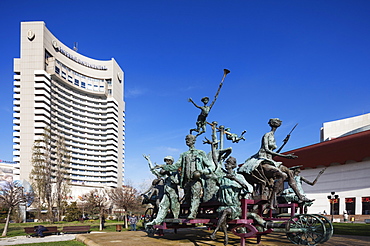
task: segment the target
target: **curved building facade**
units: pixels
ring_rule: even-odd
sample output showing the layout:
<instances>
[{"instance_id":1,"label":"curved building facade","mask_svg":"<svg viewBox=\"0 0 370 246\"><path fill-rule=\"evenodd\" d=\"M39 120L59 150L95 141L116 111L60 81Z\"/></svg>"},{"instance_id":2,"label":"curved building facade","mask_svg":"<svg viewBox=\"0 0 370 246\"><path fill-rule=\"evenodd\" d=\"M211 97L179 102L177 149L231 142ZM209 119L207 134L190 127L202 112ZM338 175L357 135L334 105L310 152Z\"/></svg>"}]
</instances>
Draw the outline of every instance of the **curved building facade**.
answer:
<instances>
[{"instance_id":1,"label":"curved building facade","mask_svg":"<svg viewBox=\"0 0 370 246\"><path fill-rule=\"evenodd\" d=\"M56 38L46 27L44 22L21 22L21 47L20 58L14 59L14 99L13 140L14 144L13 161L19 163L20 171L20 178L28 180L32 167L32 147L35 140L39 139L44 132L45 126L64 137L66 147L71 157L68 173L71 180L72 191L77 190L86 191L86 187L121 187L123 183L124 163L125 108L124 95L124 73L120 67L114 59L104 61L94 59L84 56L69 48Z\"/></svg>"}]
</instances>

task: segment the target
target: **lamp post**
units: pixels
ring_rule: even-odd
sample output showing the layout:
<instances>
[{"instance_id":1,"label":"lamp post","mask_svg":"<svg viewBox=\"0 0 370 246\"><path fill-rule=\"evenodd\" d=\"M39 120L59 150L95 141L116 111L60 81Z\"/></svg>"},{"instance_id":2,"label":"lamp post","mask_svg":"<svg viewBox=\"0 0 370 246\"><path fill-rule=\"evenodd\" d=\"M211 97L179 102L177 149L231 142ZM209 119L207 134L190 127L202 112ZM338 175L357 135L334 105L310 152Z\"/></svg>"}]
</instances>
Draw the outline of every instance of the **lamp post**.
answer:
<instances>
[{"instance_id":1,"label":"lamp post","mask_svg":"<svg viewBox=\"0 0 370 246\"><path fill-rule=\"evenodd\" d=\"M330 196L329 194L327 197L330 201L331 207L331 222L333 222L334 216L334 205L339 197L339 195L335 195L335 193L336 192L332 191Z\"/></svg>"}]
</instances>

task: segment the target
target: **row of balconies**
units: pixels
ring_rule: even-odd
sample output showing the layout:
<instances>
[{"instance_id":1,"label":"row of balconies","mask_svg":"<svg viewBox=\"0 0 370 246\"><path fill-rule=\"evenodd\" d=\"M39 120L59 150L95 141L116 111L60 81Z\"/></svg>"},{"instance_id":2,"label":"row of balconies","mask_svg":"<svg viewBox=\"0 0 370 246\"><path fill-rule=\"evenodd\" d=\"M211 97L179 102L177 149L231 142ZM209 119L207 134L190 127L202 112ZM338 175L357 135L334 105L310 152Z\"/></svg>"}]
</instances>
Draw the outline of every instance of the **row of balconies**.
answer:
<instances>
[{"instance_id":1,"label":"row of balconies","mask_svg":"<svg viewBox=\"0 0 370 246\"><path fill-rule=\"evenodd\" d=\"M74 137L71 135L65 135L65 141L69 143L72 146L79 148L89 148L86 146L91 146L91 148L94 148L94 146L99 146L107 148L109 147L112 148L117 148L118 146L118 141L119 140L106 137L105 139L100 139L100 141L86 141L86 139L83 139L83 141L76 141L81 139L72 138Z\"/></svg>"},{"instance_id":2,"label":"row of balconies","mask_svg":"<svg viewBox=\"0 0 370 246\"><path fill-rule=\"evenodd\" d=\"M35 121L40 121L49 122L49 120L45 117L50 117L50 113L46 110L40 109L36 109L35 112ZM88 125L87 128L85 123L81 129L87 133L93 134L97 130L101 131L105 129L108 127L100 128L94 130L93 129L98 126L94 125L96 124ZM69 118L65 118L61 120L57 121L64 125L66 129L69 128L69 124L63 124L63 122L67 122L71 120L72 117L73 119L73 123L76 124L76 120L74 116ZM18 107L13 107L14 112L12 116L16 119L20 119L20 112L19 114L20 108ZM115 125L110 128L110 129L114 129L118 127L115 123L114 119L110 118L109 118L106 123L109 124L109 123L113 123ZM35 106L37 108L46 108L47 105L44 103L36 103ZM116 131L115 130L111 130L105 133L112 134L113 134L117 136L118 135ZM18 123L14 122L12 123L16 124Z\"/></svg>"},{"instance_id":3,"label":"row of balconies","mask_svg":"<svg viewBox=\"0 0 370 246\"><path fill-rule=\"evenodd\" d=\"M50 102L51 104L50 98L49 98L45 96L35 96L34 101L35 99L35 108L41 107L46 109L50 109ZM37 104L41 104L42 105L37 105Z\"/></svg>"},{"instance_id":4,"label":"row of balconies","mask_svg":"<svg viewBox=\"0 0 370 246\"><path fill-rule=\"evenodd\" d=\"M59 130L63 132L65 136L66 139L73 139L77 138L84 141L87 144L95 144L93 143L100 145L101 142L105 142L109 139L116 139L118 142L118 136L113 136L113 133L109 132L100 132L99 136L96 131L86 131L86 133L81 133L76 131L72 128L68 129L64 128L64 129L59 128ZM90 134L88 133L91 132ZM116 132L115 135L117 134Z\"/></svg>"},{"instance_id":5,"label":"row of balconies","mask_svg":"<svg viewBox=\"0 0 370 246\"><path fill-rule=\"evenodd\" d=\"M13 131L20 131L20 125L13 125Z\"/></svg>"},{"instance_id":6,"label":"row of balconies","mask_svg":"<svg viewBox=\"0 0 370 246\"><path fill-rule=\"evenodd\" d=\"M74 158L71 158L70 162L76 165L83 167L90 166L94 166L98 168L107 168L110 166L112 166L114 168L118 168L118 164L117 162L118 158L114 158L111 156L103 156L95 160L90 160Z\"/></svg>"},{"instance_id":7,"label":"row of balconies","mask_svg":"<svg viewBox=\"0 0 370 246\"><path fill-rule=\"evenodd\" d=\"M87 165L83 167L77 166L75 165L74 167L73 165L69 168L69 172L74 173L74 172L78 172L82 174L87 174L85 173L97 175L98 173L99 175L101 174L105 176L106 176L111 173L115 175L117 174L117 168L110 167L109 169L105 168L103 168L100 166L91 166Z\"/></svg>"},{"instance_id":8,"label":"row of balconies","mask_svg":"<svg viewBox=\"0 0 370 246\"><path fill-rule=\"evenodd\" d=\"M102 166L101 162L98 166L90 165L86 165L78 164L73 162L70 167L73 169L76 169L82 171L82 170L99 171L109 172L113 172L117 173L117 167L111 166L113 165L107 166Z\"/></svg>"},{"instance_id":9,"label":"row of balconies","mask_svg":"<svg viewBox=\"0 0 370 246\"><path fill-rule=\"evenodd\" d=\"M19 86L20 86L21 75L19 75L15 74L14 76L13 74L14 86L18 87Z\"/></svg>"},{"instance_id":10,"label":"row of balconies","mask_svg":"<svg viewBox=\"0 0 370 246\"><path fill-rule=\"evenodd\" d=\"M75 92L68 90L69 89L64 86L59 84L56 84L55 89L59 94L72 102L76 101L86 105L86 107L99 109L103 106L106 107L106 99L100 98L95 98L97 97L92 98L84 94L75 93Z\"/></svg>"},{"instance_id":11,"label":"row of balconies","mask_svg":"<svg viewBox=\"0 0 370 246\"><path fill-rule=\"evenodd\" d=\"M77 137L82 137L86 138L86 136L93 136L99 134L100 134L99 139L100 139L106 135L106 133L105 129L94 129L92 130L88 128L77 128L75 124L71 126L67 124L58 122L59 127L58 128L63 131L72 135L79 136Z\"/></svg>"},{"instance_id":12,"label":"row of balconies","mask_svg":"<svg viewBox=\"0 0 370 246\"><path fill-rule=\"evenodd\" d=\"M50 118L51 114L50 116L50 112L48 109L47 111L45 107L41 107L46 105L42 103L38 103L34 105L37 106L35 110L34 109L34 114L35 116L39 116L43 115ZM37 121L36 118L34 119L35 123Z\"/></svg>"},{"instance_id":13,"label":"row of balconies","mask_svg":"<svg viewBox=\"0 0 370 246\"><path fill-rule=\"evenodd\" d=\"M96 166L88 165L78 164L74 162L72 162L70 166L70 169L83 170L97 171L101 171L112 172L117 173L117 169L119 168L113 166L109 166L105 167L106 166L101 166L102 164Z\"/></svg>"},{"instance_id":14,"label":"row of balconies","mask_svg":"<svg viewBox=\"0 0 370 246\"><path fill-rule=\"evenodd\" d=\"M112 163L115 162L111 159L107 160L107 163L102 163L104 158L96 158L94 162L94 160L87 160L81 161L81 159L77 160L75 158L71 158L70 161L71 164L76 164L71 166L72 167L76 167L76 165L79 165L81 167L78 169L86 169L88 166L90 171L97 171L101 169L103 167L107 167L103 169L117 172L116 171L117 167L117 163ZM56 159L56 155L52 153L51 158Z\"/></svg>"},{"instance_id":15,"label":"row of balconies","mask_svg":"<svg viewBox=\"0 0 370 246\"><path fill-rule=\"evenodd\" d=\"M49 93L50 93L50 81L48 81L44 78L40 77L36 77L35 80L34 88L36 92L38 90L43 90Z\"/></svg>"},{"instance_id":16,"label":"row of balconies","mask_svg":"<svg viewBox=\"0 0 370 246\"><path fill-rule=\"evenodd\" d=\"M97 177L113 177L117 178L117 172L110 172L102 173L101 171L97 171L79 170L75 170L77 169L69 171L69 173L72 175L84 176Z\"/></svg>"},{"instance_id":17,"label":"row of balconies","mask_svg":"<svg viewBox=\"0 0 370 246\"><path fill-rule=\"evenodd\" d=\"M92 115L87 113L85 114L77 114L74 112L66 109L64 106L58 105L58 107L54 109L54 110L58 112L59 115L61 115L68 121L72 118L74 122L80 122L81 125L85 125L86 122L99 122L100 124L104 123L115 122L114 118L113 120L107 117L110 117L106 114L101 115L93 117L91 117Z\"/></svg>"},{"instance_id":18,"label":"row of balconies","mask_svg":"<svg viewBox=\"0 0 370 246\"><path fill-rule=\"evenodd\" d=\"M20 87L14 87L13 90L14 93L20 93Z\"/></svg>"},{"instance_id":19,"label":"row of balconies","mask_svg":"<svg viewBox=\"0 0 370 246\"><path fill-rule=\"evenodd\" d=\"M76 152L76 150L71 150L69 149L67 150L71 152L71 156L73 157L86 159L97 160L101 160L98 158L102 158L110 156L114 156L117 158L118 158L118 154L116 151L110 150L106 151L106 150L98 152L100 153L86 151L80 152Z\"/></svg>"},{"instance_id":20,"label":"row of balconies","mask_svg":"<svg viewBox=\"0 0 370 246\"><path fill-rule=\"evenodd\" d=\"M77 115L81 115L86 121L86 118L90 119L94 121L102 117L102 115L97 114L93 114L87 111L78 109L73 107L71 107L71 103L60 100L55 100L54 98L53 103L56 107L57 106L58 111L60 111L66 114L68 114L75 113L76 116ZM105 116L105 111L104 114Z\"/></svg>"},{"instance_id":21,"label":"row of balconies","mask_svg":"<svg viewBox=\"0 0 370 246\"><path fill-rule=\"evenodd\" d=\"M109 124L98 126L97 126L93 124L85 124L81 126L74 121L69 121L65 118L62 117L61 118L59 114L57 118L53 121L56 123L61 126L65 129L68 130L73 129L73 132L80 132L80 134L84 134L87 133L92 135L97 134L101 134L105 135L109 134L113 134L117 137L118 137L118 133L116 129L118 128L118 126Z\"/></svg>"},{"instance_id":22,"label":"row of balconies","mask_svg":"<svg viewBox=\"0 0 370 246\"><path fill-rule=\"evenodd\" d=\"M106 124L106 121L98 120L94 120L83 118L72 114L58 111L55 115L59 117L58 121L61 121L66 124L64 125L68 128L72 124L74 129L78 128L78 127L82 129L89 128L100 130L101 128L105 129L104 125Z\"/></svg>"},{"instance_id":23,"label":"row of balconies","mask_svg":"<svg viewBox=\"0 0 370 246\"><path fill-rule=\"evenodd\" d=\"M93 182L89 181L88 183L86 180L86 182L79 180L72 180L71 183L73 185L86 185L100 187L117 187L117 183L116 181L114 182Z\"/></svg>"},{"instance_id":24,"label":"row of balconies","mask_svg":"<svg viewBox=\"0 0 370 246\"><path fill-rule=\"evenodd\" d=\"M84 177L71 175L72 180L76 180L78 183L78 181L83 182L93 182L100 183L102 181L108 182L112 182L116 184L117 184L117 178L109 177L96 177L86 176Z\"/></svg>"},{"instance_id":25,"label":"row of balconies","mask_svg":"<svg viewBox=\"0 0 370 246\"><path fill-rule=\"evenodd\" d=\"M107 108L101 108L100 110L86 106L79 106L75 107L71 105L77 105L73 103L73 101L68 101L62 97L58 97L57 99L53 100L53 101L56 105L61 106L64 108L68 109L64 111L71 111L76 112L82 115L92 118L101 118L103 114L104 116L106 113Z\"/></svg>"},{"instance_id":26,"label":"row of balconies","mask_svg":"<svg viewBox=\"0 0 370 246\"><path fill-rule=\"evenodd\" d=\"M117 144L113 141L109 140L104 142L96 142L85 140L80 143L78 142L76 142L76 138L73 138L69 139L68 136L64 136L65 138L65 142L66 146L71 146L68 148L70 151L74 149L71 147L83 148L92 150L92 154L94 149L101 148L106 149L108 148L113 149L117 148ZM43 134L44 130L44 127L40 127L40 128L35 129L35 134L39 134L39 135ZM14 143L18 143L21 141L14 141ZM15 134L16 136L13 137L20 137L19 135Z\"/></svg>"},{"instance_id":27,"label":"row of balconies","mask_svg":"<svg viewBox=\"0 0 370 246\"><path fill-rule=\"evenodd\" d=\"M112 155L90 156L81 156L74 154L72 154L71 157L71 161L74 163L82 165L90 165L95 166L101 166L103 162L104 163L114 163L114 167L115 166L117 165L116 161L118 158L116 154L116 156Z\"/></svg>"},{"instance_id":28,"label":"row of balconies","mask_svg":"<svg viewBox=\"0 0 370 246\"><path fill-rule=\"evenodd\" d=\"M20 156L20 150L13 150L13 156Z\"/></svg>"},{"instance_id":29,"label":"row of balconies","mask_svg":"<svg viewBox=\"0 0 370 246\"><path fill-rule=\"evenodd\" d=\"M103 129L105 129L104 125L105 123L94 121L88 120L90 121L85 121L88 119L84 119L79 117L67 117L69 116L60 112L56 112L58 113L54 116L58 117L57 123L61 124L66 128L83 129L90 128L98 130Z\"/></svg>"},{"instance_id":30,"label":"row of balconies","mask_svg":"<svg viewBox=\"0 0 370 246\"><path fill-rule=\"evenodd\" d=\"M85 139L84 138L82 142L81 139L73 138L73 136L71 135L65 135L65 140L75 147L94 146L99 145L97 146L107 147L112 146L117 147L118 145L118 141L117 139L113 139L109 137L107 137L104 139L100 139L100 141L88 141Z\"/></svg>"},{"instance_id":31,"label":"row of balconies","mask_svg":"<svg viewBox=\"0 0 370 246\"><path fill-rule=\"evenodd\" d=\"M37 75L41 75L48 79L49 80L51 79L50 74L43 70L34 70L34 74L35 76Z\"/></svg>"},{"instance_id":32,"label":"row of balconies","mask_svg":"<svg viewBox=\"0 0 370 246\"><path fill-rule=\"evenodd\" d=\"M79 143L74 141L66 140L66 144L67 144L73 148L74 147L79 148L92 149L96 149L95 145L88 145L85 143ZM102 148L117 148L117 143L111 140L105 142L99 143Z\"/></svg>"},{"instance_id":33,"label":"row of balconies","mask_svg":"<svg viewBox=\"0 0 370 246\"><path fill-rule=\"evenodd\" d=\"M100 112L103 109L107 108L107 103L98 103L98 106L97 103L95 101L93 102L85 100L82 100L76 96L74 95L80 95L78 94L72 94L70 93L66 94L66 91L56 88L56 93L58 93L58 98L60 98L67 102L76 104L77 106L78 104L80 108L88 108L90 112L91 111L96 111Z\"/></svg>"}]
</instances>

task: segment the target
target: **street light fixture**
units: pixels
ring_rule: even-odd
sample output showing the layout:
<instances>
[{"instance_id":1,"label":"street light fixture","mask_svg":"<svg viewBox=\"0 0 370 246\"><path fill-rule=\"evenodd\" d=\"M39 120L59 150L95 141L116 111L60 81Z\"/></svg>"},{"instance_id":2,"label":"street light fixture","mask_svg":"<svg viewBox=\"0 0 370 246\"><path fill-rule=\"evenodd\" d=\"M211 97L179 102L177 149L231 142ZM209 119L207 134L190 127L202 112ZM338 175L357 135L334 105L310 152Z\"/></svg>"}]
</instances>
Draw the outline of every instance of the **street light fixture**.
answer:
<instances>
[{"instance_id":1,"label":"street light fixture","mask_svg":"<svg viewBox=\"0 0 370 246\"><path fill-rule=\"evenodd\" d=\"M335 193L336 192L332 191L330 196L329 194L327 197L330 201L331 207L331 222L333 222L334 216L334 205L337 201L337 200L339 197L339 195L335 195Z\"/></svg>"}]
</instances>

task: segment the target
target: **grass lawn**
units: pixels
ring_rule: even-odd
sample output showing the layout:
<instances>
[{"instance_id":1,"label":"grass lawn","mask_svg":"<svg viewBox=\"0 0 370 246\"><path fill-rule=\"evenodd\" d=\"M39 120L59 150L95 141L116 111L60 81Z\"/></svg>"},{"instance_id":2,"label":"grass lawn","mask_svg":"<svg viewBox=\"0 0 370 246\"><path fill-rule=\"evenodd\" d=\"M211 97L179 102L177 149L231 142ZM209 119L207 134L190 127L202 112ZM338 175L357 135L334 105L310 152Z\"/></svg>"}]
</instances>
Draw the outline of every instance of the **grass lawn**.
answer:
<instances>
[{"instance_id":1,"label":"grass lawn","mask_svg":"<svg viewBox=\"0 0 370 246\"><path fill-rule=\"evenodd\" d=\"M24 231L24 227L32 227L38 225L44 225L45 227L52 226L57 226L60 231L64 226L90 225L91 231L99 231L99 221L97 220L86 220L86 221L82 223L77 221L73 222L57 222L52 224L48 223L33 222L25 223L10 223L9 226L8 230L7 237L22 236L26 235ZM105 223L105 227L103 231L108 232L112 232L116 231L116 225L122 225L123 225L123 221L109 221L109 220ZM0 236L4 228L4 224L0 224ZM140 229L142 223L138 221L137 228ZM127 230L122 226L122 227L122 231Z\"/></svg>"},{"instance_id":2,"label":"grass lawn","mask_svg":"<svg viewBox=\"0 0 370 246\"><path fill-rule=\"evenodd\" d=\"M365 236L370 236L370 224L358 223L333 223L334 230L334 234L341 235L346 235Z\"/></svg>"}]
</instances>

